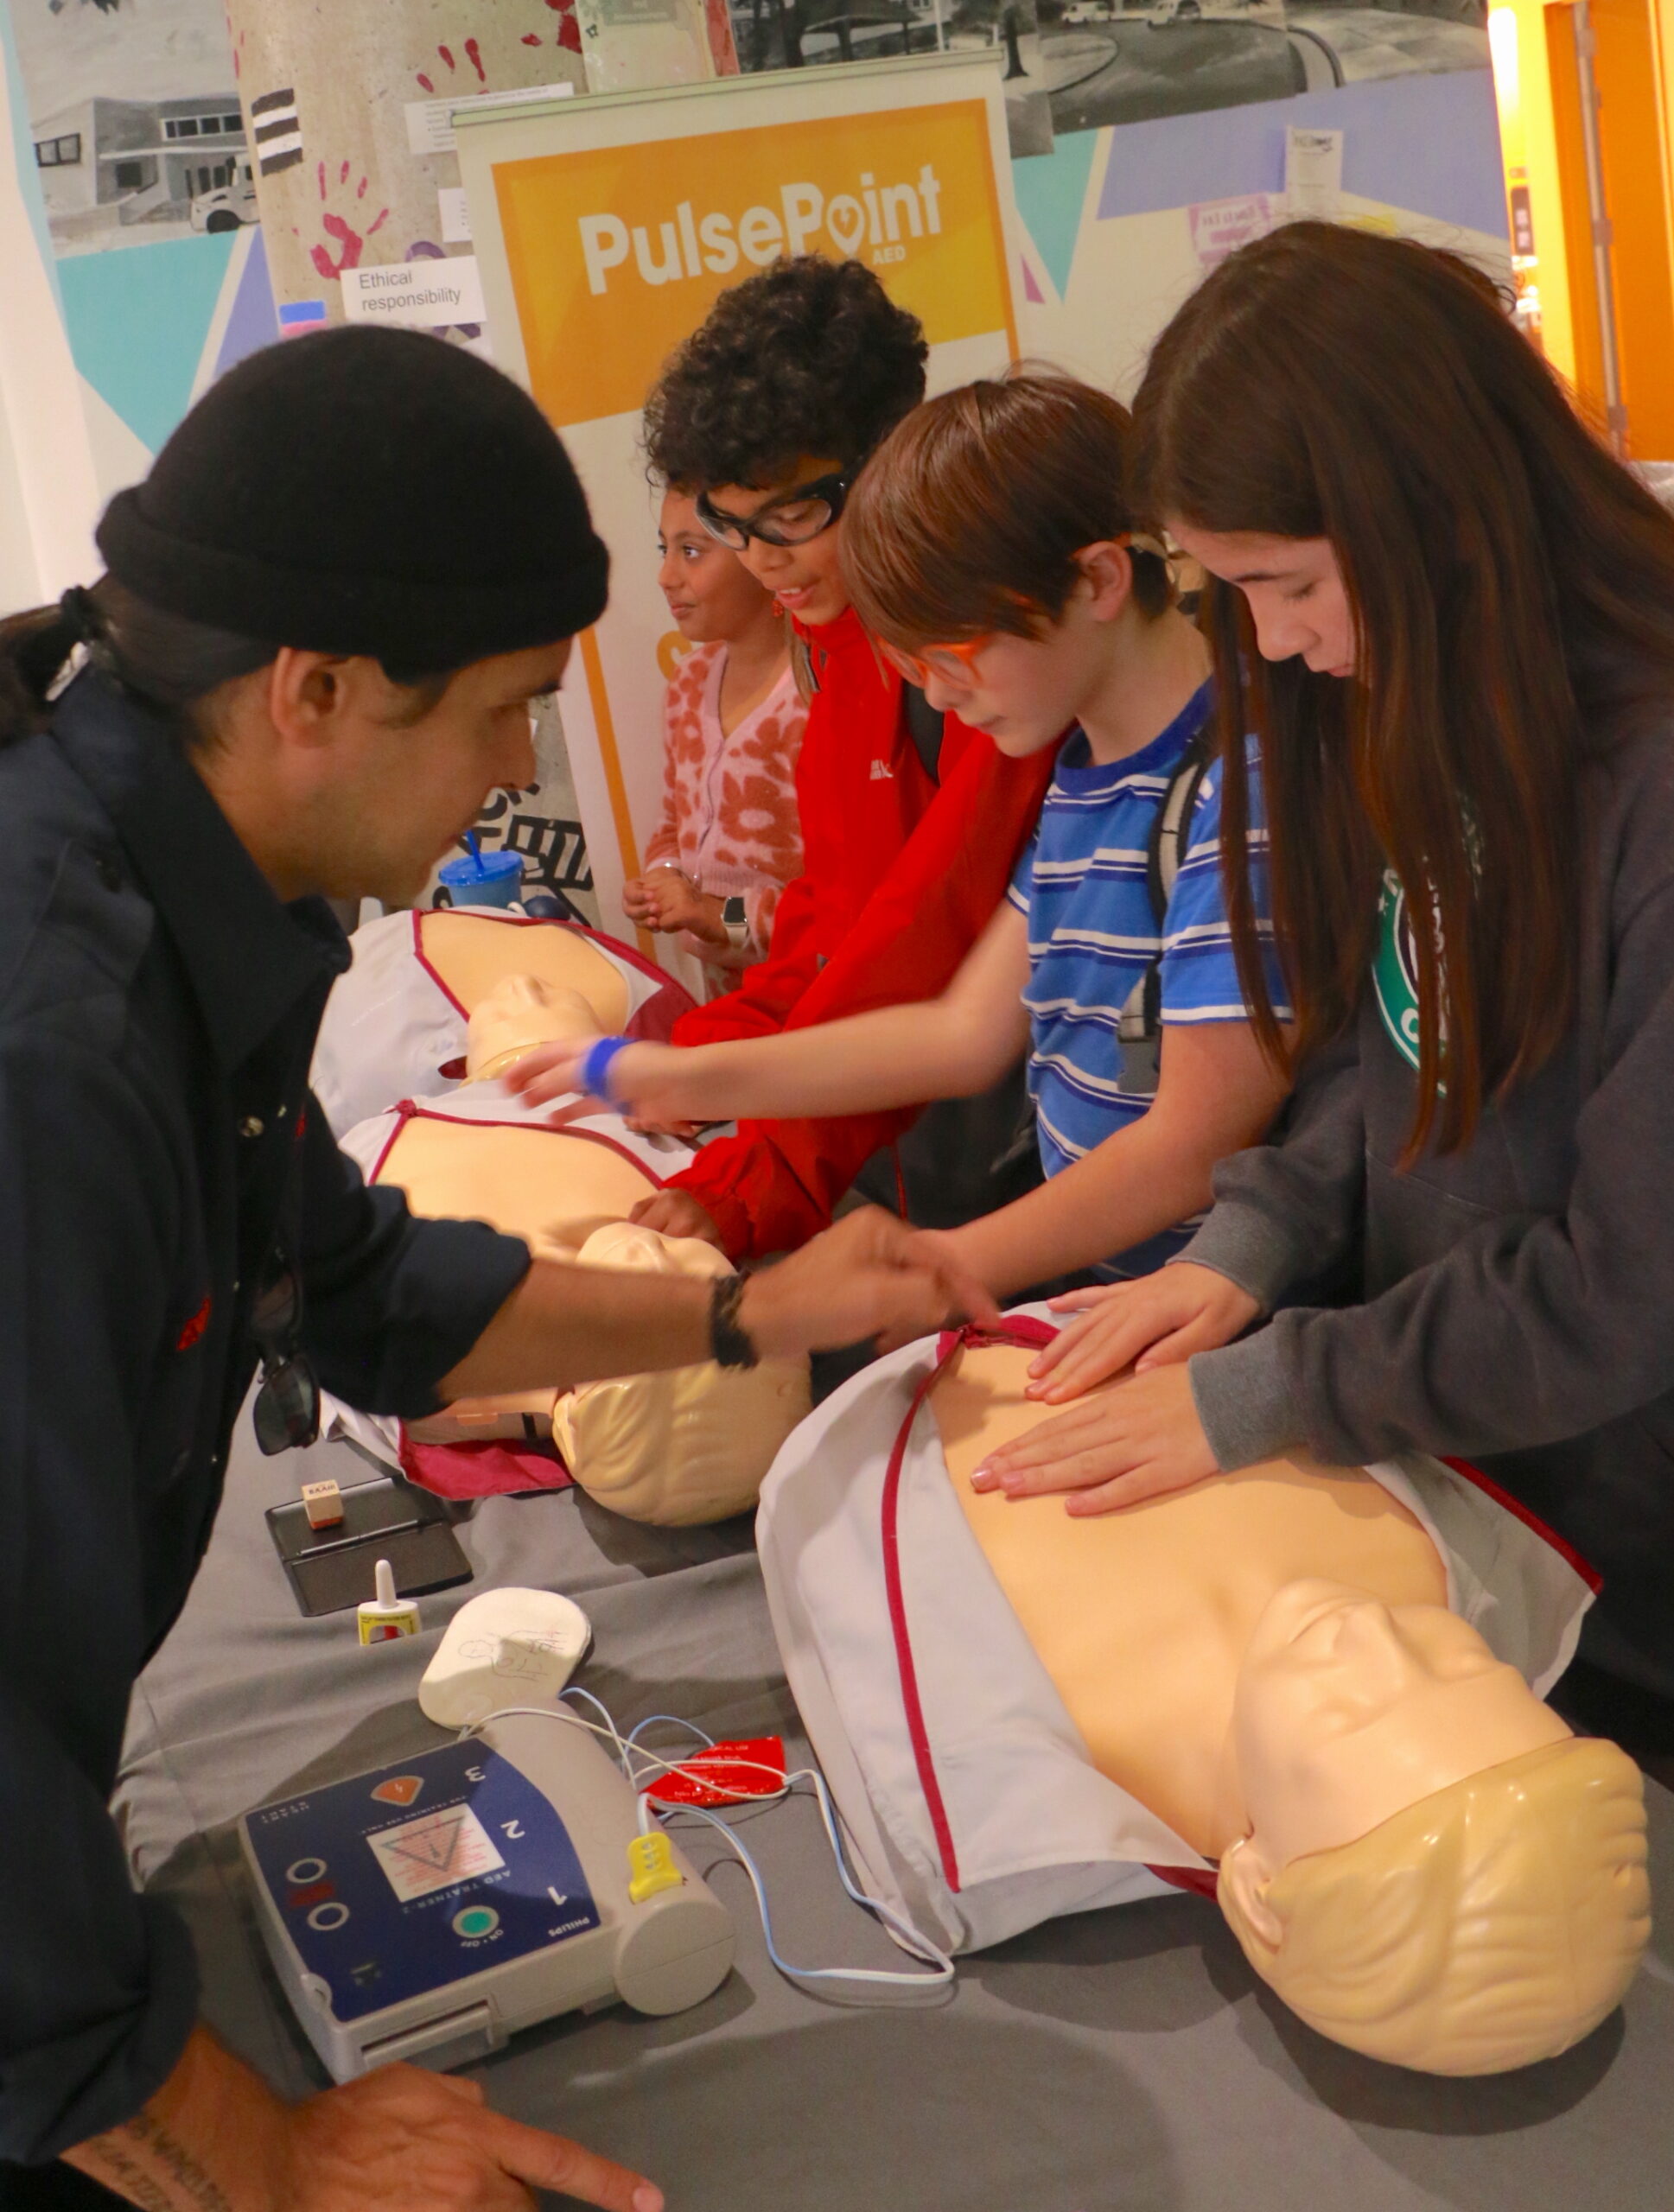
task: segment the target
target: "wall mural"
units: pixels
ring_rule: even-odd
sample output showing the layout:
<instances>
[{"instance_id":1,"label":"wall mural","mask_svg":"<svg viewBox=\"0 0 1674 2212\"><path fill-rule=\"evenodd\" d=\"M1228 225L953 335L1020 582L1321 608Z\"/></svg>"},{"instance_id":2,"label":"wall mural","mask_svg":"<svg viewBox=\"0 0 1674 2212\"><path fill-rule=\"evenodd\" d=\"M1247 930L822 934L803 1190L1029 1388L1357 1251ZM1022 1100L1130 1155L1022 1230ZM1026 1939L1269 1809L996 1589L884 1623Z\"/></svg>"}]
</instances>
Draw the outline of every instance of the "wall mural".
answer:
<instances>
[{"instance_id":1,"label":"wall mural","mask_svg":"<svg viewBox=\"0 0 1674 2212\"><path fill-rule=\"evenodd\" d=\"M12 0L14 33L27 96L33 150L54 248L62 256L206 233L233 232L257 223L256 202L233 62L220 0Z\"/></svg>"},{"instance_id":2,"label":"wall mural","mask_svg":"<svg viewBox=\"0 0 1674 2212\"><path fill-rule=\"evenodd\" d=\"M1041 28L1047 10L1035 0L730 0L734 35L741 67L746 72L836 64L942 50L970 53L995 48L1002 53L1010 152L1014 159L1052 152L1055 117L1049 98L1050 67L1042 49Z\"/></svg>"},{"instance_id":3,"label":"wall mural","mask_svg":"<svg viewBox=\"0 0 1674 2212\"><path fill-rule=\"evenodd\" d=\"M1057 132L1072 132L1322 92L1371 79L1488 67L1485 0L1147 0L1147 4L1123 6L1111 0L1038 0L1053 120Z\"/></svg>"}]
</instances>

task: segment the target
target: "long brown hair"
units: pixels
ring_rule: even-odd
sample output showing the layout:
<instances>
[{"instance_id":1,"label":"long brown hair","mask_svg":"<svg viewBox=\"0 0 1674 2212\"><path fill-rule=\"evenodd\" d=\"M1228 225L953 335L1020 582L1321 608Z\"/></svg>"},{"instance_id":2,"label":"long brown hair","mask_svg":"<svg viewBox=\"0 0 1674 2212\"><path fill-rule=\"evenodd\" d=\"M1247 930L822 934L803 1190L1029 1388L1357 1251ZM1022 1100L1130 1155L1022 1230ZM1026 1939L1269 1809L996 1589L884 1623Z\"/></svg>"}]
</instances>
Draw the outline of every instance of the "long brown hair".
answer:
<instances>
[{"instance_id":1,"label":"long brown hair","mask_svg":"<svg viewBox=\"0 0 1674 2212\"><path fill-rule=\"evenodd\" d=\"M1578 769L1600 714L1638 698L1674 699L1674 520L1578 418L1562 385L1508 321L1491 284L1465 261L1409 242L1305 221L1257 242L1224 263L1176 315L1155 348L1135 404L1136 481L1152 511L1192 527L1331 542L1355 619L1360 677L1349 683L1261 659L1243 595L1211 580L1203 609L1217 664L1223 771L1223 859L1238 970L1258 1035L1278 1046L1251 885L1244 734L1253 728L1261 745L1275 936L1297 1018L1293 1065L1346 1028L1365 988L1375 947L1381 872L1391 870L1405 891L1415 955L1420 1059L1410 1159L1434 1139L1446 1151L1471 1140L1487 1096L1501 1096L1551 1056L1574 1015L1582 867Z\"/></svg>"},{"instance_id":2,"label":"long brown hair","mask_svg":"<svg viewBox=\"0 0 1674 2212\"><path fill-rule=\"evenodd\" d=\"M998 379L975 382L926 402L898 424L867 465L843 511L843 567L856 611L872 634L901 649L958 641L996 631L1028 637L1060 615L1081 575L1073 556L1088 544L1121 537L1138 525L1128 491L1131 423L1127 409L1100 391L1060 373L1022 369ZM1159 614L1172 602L1172 588L1161 555L1134 550L1134 601L1146 613Z\"/></svg>"}]
</instances>

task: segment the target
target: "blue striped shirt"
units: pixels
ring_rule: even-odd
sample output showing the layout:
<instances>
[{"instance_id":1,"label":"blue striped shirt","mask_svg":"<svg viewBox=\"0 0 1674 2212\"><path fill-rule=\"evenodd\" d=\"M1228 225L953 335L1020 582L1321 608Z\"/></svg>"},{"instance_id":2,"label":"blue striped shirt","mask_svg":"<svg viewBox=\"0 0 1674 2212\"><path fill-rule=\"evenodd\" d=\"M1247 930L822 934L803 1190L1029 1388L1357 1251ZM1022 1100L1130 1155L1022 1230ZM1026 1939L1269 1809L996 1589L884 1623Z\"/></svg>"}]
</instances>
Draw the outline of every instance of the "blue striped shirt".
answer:
<instances>
[{"instance_id":1,"label":"blue striped shirt","mask_svg":"<svg viewBox=\"0 0 1674 2212\"><path fill-rule=\"evenodd\" d=\"M1242 1021L1248 1017L1236 969L1219 872L1220 777L1214 765L1204 775L1181 843L1181 863L1160 932L1150 899L1147 862L1154 823L1176 766L1212 712L1213 687L1206 683L1172 723L1140 751L1107 766L1093 764L1085 734L1075 731L1062 748L1034 838L1020 859L1008 897L1028 920L1031 975L1024 999L1031 1015L1032 1047L1028 1074L1045 1173L1053 1175L1145 1114L1151 1096L1122 1089L1118 1016L1135 986L1161 952L1161 1002L1165 1023ZM1183 1247L1195 1222L1184 1223L1114 1258L1096 1272L1111 1280L1148 1273ZM1265 850L1258 783L1251 775L1251 849ZM1267 930L1265 868L1256 870L1257 917ZM1279 976L1270 969L1269 987L1283 1015Z\"/></svg>"}]
</instances>

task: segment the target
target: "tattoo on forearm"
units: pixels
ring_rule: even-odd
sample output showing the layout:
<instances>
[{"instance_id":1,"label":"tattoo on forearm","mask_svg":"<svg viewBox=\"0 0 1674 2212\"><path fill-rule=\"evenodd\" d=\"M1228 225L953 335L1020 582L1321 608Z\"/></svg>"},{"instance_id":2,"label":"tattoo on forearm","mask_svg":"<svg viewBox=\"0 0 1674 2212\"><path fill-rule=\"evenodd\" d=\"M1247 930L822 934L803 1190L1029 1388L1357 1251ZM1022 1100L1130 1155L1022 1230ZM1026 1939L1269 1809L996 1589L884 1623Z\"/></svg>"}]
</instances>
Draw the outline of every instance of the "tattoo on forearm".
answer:
<instances>
[{"instance_id":1,"label":"tattoo on forearm","mask_svg":"<svg viewBox=\"0 0 1674 2212\"><path fill-rule=\"evenodd\" d=\"M119 2191L144 2212L178 2212L178 2202L171 2192L141 2169L119 2146L117 2137L107 2135L92 2139L79 2156L97 2162L98 2172L92 2177Z\"/></svg>"},{"instance_id":2,"label":"tattoo on forearm","mask_svg":"<svg viewBox=\"0 0 1674 2212\"><path fill-rule=\"evenodd\" d=\"M145 2212L234 2212L229 2199L186 2148L143 2111L118 2130L94 2139L86 2147L108 2171L105 2177ZM166 2179L146 2169L121 2146L123 2139L149 2152L150 2160L165 2170Z\"/></svg>"}]
</instances>

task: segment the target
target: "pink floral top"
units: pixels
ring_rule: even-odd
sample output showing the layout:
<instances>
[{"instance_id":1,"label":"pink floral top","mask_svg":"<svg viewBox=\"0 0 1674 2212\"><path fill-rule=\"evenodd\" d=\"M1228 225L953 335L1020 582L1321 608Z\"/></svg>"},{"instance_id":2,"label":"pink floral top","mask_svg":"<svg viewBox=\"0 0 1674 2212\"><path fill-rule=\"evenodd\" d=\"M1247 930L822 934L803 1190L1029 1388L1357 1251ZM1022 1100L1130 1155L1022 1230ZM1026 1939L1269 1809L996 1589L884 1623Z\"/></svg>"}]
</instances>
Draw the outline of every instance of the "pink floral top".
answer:
<instances>
[{"instance_id":1,"label":"pink floral top","mask_svg":"<svg viewBox=\"0 0 1674 2212\"><path fill-rule=\"evenodd\" d=\"M736 970L761 959L766 952L780 891L803 871L802 843L794 779L807 715L788 667L768 696L725 736L718 703L727 646L716 641L696 647L678 665L665 694L664 802L661 818L643 856L646 871L659 861L674 861L705 895L744 898L748 935L743 948L729 952L689 937L682 940L724 988L736 982Z\"/></svg>"}]
</instances>

